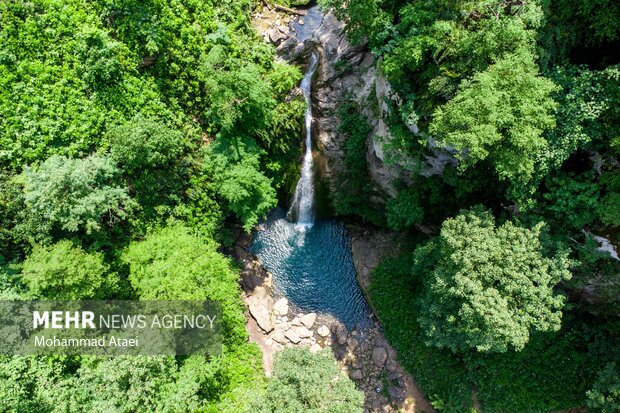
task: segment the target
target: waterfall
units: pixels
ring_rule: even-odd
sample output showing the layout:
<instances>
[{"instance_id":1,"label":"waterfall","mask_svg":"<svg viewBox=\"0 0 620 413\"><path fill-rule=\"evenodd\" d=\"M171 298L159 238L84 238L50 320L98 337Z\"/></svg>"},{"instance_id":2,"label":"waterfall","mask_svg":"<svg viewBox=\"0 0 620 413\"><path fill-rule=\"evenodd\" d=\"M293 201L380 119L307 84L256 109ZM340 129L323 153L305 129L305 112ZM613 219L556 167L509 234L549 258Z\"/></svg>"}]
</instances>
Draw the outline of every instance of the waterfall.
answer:
<instances>
[{"instance_id":1,"label":"waterfall","mask_svg":"<svg viewBox=\"0 0 620 413\"><path fill-rule=\"evenodd\" d=\"M311 94L312 79L317 67L319 58L317 53L313 52L311 56L309 64L300 86L304 94L305 100L307 105L305 113L305 152L302 165L300 178L296 187L293 201L288 214L289 218L296 217L296 227L300 229L311 228L314 220L313 212L314 194L314 180L312 146L312 120L313 122Z\"/></svg>"}]
</instances>

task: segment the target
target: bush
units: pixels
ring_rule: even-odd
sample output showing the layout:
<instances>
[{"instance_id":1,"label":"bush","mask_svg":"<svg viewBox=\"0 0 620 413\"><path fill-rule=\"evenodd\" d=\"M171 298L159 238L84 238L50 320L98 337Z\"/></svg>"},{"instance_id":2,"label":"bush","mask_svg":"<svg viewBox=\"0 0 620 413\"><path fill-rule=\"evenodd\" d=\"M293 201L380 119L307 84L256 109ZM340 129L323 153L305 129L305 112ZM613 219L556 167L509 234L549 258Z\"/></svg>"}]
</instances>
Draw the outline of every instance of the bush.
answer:
<instances>
[{"instance_id":1,"label":"bush","mask_svg":"<svg viewBox=\"0 0 620 413\"><path fill-rule=\"evenodd\" d=\"M115 274L108 274L108 267L104 264L102 253L89 253L74 245L69 241L63 240L49 247L35 245L31 253L23 263L22 278L33 294L47 299L64 300L97 299L114 296L117 285L117 278Z\"/></svg>"},{"instance_id":2,"label":"bush","mask_svg":"<svg viewBox=\"0 0 620 413\"><path fill-rule=\"evenodd\" d=\"M302 412L349 413L362 411L364 398L363 394L355 388L355 384L339 370L337 363L332 354L325 351L315 354L311 353L308 349L298 348L290 348L276 354L273 370L273 376L269 381L263 398L258 400L252 411L258 411L266 413L293 413Z\"/></svg>"}]
</instances>

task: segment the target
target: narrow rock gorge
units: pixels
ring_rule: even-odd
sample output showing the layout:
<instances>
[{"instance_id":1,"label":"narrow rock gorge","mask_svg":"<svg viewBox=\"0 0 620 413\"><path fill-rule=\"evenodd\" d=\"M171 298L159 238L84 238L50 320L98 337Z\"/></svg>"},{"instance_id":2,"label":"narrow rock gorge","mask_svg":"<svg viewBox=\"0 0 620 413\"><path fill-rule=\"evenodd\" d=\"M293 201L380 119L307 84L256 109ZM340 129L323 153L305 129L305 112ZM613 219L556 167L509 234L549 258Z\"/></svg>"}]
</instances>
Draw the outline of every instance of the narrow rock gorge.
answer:
<instances>
[{"instance_id":1,"label":"narrow rock gorge","mask_svg":"<svg viewBox=\"0 0 620 413\"><path fill-rule=\"evenodd\" d=\"M315 155L317 176L327 182L330 191L338 191L345 168L345 154L346 136L338 130L339 123L338 110L345 100L356 99L373 127L367 139L367 158L371 177L378 190L389 196L396 196L394 181L403 178L403 166L391 166L386 163L381 144L390 137L384 118L388 109L386 100L397 100L385 79L378 75L375 59L364 45L351 45L344 32L344 25L331 13L324 13L316 6L303 11L304 15L285 14L266 7L254 17L254 25L265 38L277 47L278 57L306 68L313 54L318 55L318 65L312 86L313 142L319 153ZM365 410L370 412L405 411L434 411L411 377L399 364L397 354L382 335L380 325L376 320L371 327L348 326L328 313L304 313L274 288L274 277L248 249L251 241L246 239L236 251L237 259L243 262L245 267L242 273L250 316L248 327L253 339L258 343L264 354L265 369L269 373L274 352L290 346L305 346L316 352L329 346L340 362L341 366L366 394ZM371 272L385 256L397 253L396 241L400 234L352 224L348 226L353 263L357 280L363 291L368 288ZM260 238L266 237L261 232L273 225L266 223L258 228Z\"/></svg>"}]
</instances>

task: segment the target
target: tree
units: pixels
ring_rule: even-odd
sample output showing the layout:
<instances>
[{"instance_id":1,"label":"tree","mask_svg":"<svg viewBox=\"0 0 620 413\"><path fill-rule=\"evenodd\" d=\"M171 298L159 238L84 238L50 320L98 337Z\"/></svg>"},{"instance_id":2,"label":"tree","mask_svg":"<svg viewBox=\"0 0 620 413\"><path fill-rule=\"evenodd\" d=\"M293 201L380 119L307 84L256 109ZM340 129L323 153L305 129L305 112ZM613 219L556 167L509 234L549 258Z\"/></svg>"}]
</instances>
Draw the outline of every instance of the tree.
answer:
<instances>
[{"instance_id":1,"label":"tree","mask_svg":"<svg viewBox=\"0 0 620 413\"><path fill-rule=\"evenodd\" d=\"M116 275L107 275L108 269L104 263L102 253L89 253L74 245L69 240L63 240L51 246L45 246L35 245L31 253L23 263L22 278L35 295L49 299L66 300L74 300L100 298L110 294L110 290L114 289L116 285Z\"/></svg>"},{"instance_id":2,"label":"tree","mask_svg":"<svg viewBox=\"0 0 620 413\"><path fill-rule=\"evenodd\" d=\"M153 116L146 116L139 114L128 121L110 128L106 136L109 147L109 155L126 175L128 184L132 191L132 195L141 208L140 213L145 220L159 217L168 213L179 201L187 184L187 176L189 169L189 158L185 156L190 146L184 132ZM165 113L158 115L164 119L169 115Z\"/></svg>"},{"instance_id":3,"label":"tree","mask_svg":"<svg viewBox=\"0 0 620 413\"><path fill-rule=\"evenodd\" d=\"M222 329L225 341L241 343L247 336L243 314L243 307L239 295L238 274L234 269L231 261L217 251L218 245L213 241L195 233L180 223L173 223L168 226L150 233L143 242L133 241L122 255L122 261L129 265L129 281L142 300L219 300L222 307Z\"/></svg>"},{"instance_id":4,"label":"tree","mask_svg":"<svg viewBox=\"0 0 620 413\"><path fill-rule=\"evenodd\" d=\"M600 189L592 173L577 175L560 172L547 176L546 183L548 190L543 196L545 200L542 204L545 213L558 229L563 229L563 232L580 231L587 225L591 224L598 216L598 210L600 206Z\"/></svg>"},{"instance_id":5,"label":"tree","mask_svg":"<svg viewBox=\"0 0 620 413\"><path fill-rule=\"evenodd\" d=\"M215 192L228 211L236 215L243 223L244 230L248 231L277 204L276 193L272 186L272 181L261 172L260 163L260 157L264 152L252 140L239 139L221 139L209 145L206 149L203 169L206 176L211 178L207 185Z\"/></svg>"},{"instance_id":6,"label":"tree","mask_svg":"<svg viewBox=\"0 0 620 413\"><path fill-rule=\"evenodd\" d=\"M609 363L598 375L597 379L592 389L587 392L587 406L593 413L616 413L620 411L620 375L617 366L613 363Z\"/></svg>"},{"instance_id":7,"label":"tree","mask_svg":"<svg viewBox=\"0 0 620 413\"><path fill-rule=\"evenodd\" d=\"M129 53L124 49L122 44L114 40L104 30L87 27L83 32L78 35L78 55L81 64L79 70L81 76L90 88L96 90L112 86L120 82L123 76L123 64L119 56L123 50L125 55Z\"/></svg>"},{"instance_id":8,"label":"tree","mask_svg":"<svg viewBox=\"0 0 620 413\"><path fill-rule=\"evenodd\" d=\"M259 65L242 61L228 57L224 47L217 45L205 56L202 62L201 80L205 83L205 94L208 104L205 113L205 118L211 122L211 133L219 133L225 137L230 137L236 134L246 134L251 137L256 130L266 129L270 123L271 111L277 103L273 96L272 85L264 78ZM235 67L235 70L222 70L222 66Z\"/></svg>"},{"instance_id":9,"label":"tree","mask_svg":"<svg viewBox=\"0 0 620 413\"><path fill-rule=\"evenodd\" d=\"M522 349L528 341L532 329L539 331L557 331L560 327L564 297L553 292L553 287L562 280L569 278L568 263L564 254L547 258L539 240L542 224L530 229L520 228L509 222L497 227L490 212L475 208L443 222L439 237L415 250L413 272L425 279L425 293L420 302L420 312L419 322L427 337L430 344L457 352L463 352L473 349L483 352L504 352L511 348L517 350Z\"/></svg>"},{"instance_id":10,"label":"tree","mask_svg":"<svg viewBox=\"0 0 620 413\"><path fill-rule=\"evenodd\" d=\"M115 182L120 172L110 159L96 155L81 159L71 159L63 156L53 155L37 168L27 168L20 179L23 183L23 201L25 206L23 227L35 238L41 238L56 229L73 233L83 230L88 234L101 229L103 223L111 226L128 216L128 211L133 204L126 189Z\"/></svg>"},{"instance_id":11,"label":"tree","mask_svg":"<svg viewBox=\"0 0 620 413\"><path fill-rule=\"evenodd\" d=\"M188 408L185 403L181 403L174 407L166 404L167 390L174 387L178 370L177 366L173 357L158 356L154 357L136 356L110 357L109 358L95 357L90 359L79 369L79 379L76 386L78 391L73 395L76 402L90 405L90 411L145 412L158 410L171 411L177 408L183 410ZM103 387L108 390L102 392Z\"/></svg>"},{"instance_id":12,"label":"tree","mask_svg":"<svg viewBox=\"0 0 620 413\"><path fill-rule=\"evenodd\" d=\"M538 74L538 69L531 54L524 51L503 58L484 71L474 75L471 80L462 83L456 96L446 104L436 110L429 130L445 146L454 148L460 151L461 171L487 159L491 163L500 180L508 180L512 185L511 198L518 200L530 194L523 189L530 181L534 173L538 154L547 148L547 143L543 136L545 131L555 126L554 112L556 105L550 95L557 89L554 83Z\"/></svg>"},{"instance_id":13,"label":"tree","mask_svg":"<svg viewBox=\"0 0 620 413\"><path fill-rule=\"evenodd\" d=\"M110 156L115 161L125 170L131 173L144 173L144 169L150 169L160 167L166 168L177 161L188 146L182 131L173 128L153 118L148 118L138 114L131 120L110 129L107 134L110 147Z\"/></svg>"},{"instance_id":14,"label":"tree","mask_svg":"<svg viewBox=\"0 0 620 413\"><path fill-rule=\"evenodd\" d=\"M264 397L258 400L252 410L266 413L305 412L346 413L363 411L363 394L355 388L355 384L340 372L335 359L330 353L324 352L314 354L303 348L290 348L276 354L273 371L273 376L268 384Z\"/></svg>"}]
</instances>

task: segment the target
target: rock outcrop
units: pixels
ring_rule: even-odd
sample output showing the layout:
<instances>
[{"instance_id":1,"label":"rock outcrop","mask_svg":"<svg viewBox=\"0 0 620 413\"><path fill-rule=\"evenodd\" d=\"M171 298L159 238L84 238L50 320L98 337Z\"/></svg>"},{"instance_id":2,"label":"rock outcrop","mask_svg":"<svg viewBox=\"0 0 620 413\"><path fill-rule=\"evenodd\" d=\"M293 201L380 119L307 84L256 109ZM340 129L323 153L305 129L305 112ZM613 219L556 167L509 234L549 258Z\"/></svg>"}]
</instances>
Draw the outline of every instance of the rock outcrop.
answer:
<instances>
[{"instance_id":1,"label":"rock outcrop","mask_svg":"<svg viewBox=\"0 0 620 413\"><path fill-rule=\"evenodd\" d=\"M260 328L267 333L271 332L274 328L272 311L274 299L269 295L264 287L257 287L252 295L248 296L247 301L248 308L251 315L256 321Z\"/></svg>"},{"instance_id":2,"label":"rock outcrop","mask_svg":"<svg viewBox=\"0 0 620 413\"><path fill-rule=\"evenodd\" d=\"M354 45L349 41L344 32L344 25L330 12L324 14L312 8L304 19L298 18L287 19L277 18L264 11L255 26L262 32L265 38L277 46L278 54L287 61L305 64L312 50L316 50L320 56L320 65L317 71L313 99L315 119L316 144L322 156L321 173L327 178L332 191L336 190L338 179L345 171L345 146L346 136L338 131L339 120L337 115L338 109L345 100L352 99L359 103L371 125L372 132L367 137L367 157L370 175L378 188L393 197L397 194L394 184L397 179L406 180L413 165L405 165L391 166L386 163L383 145L392 138L384 119L388 114L388 107L385 100L394 100L400 105L400 100L393 92L388 82L377 71L375 58L367 49L366 44ZM267 25L269 19L277 24ZM379 108L377 113L373 112L375 107ZM301 28L300 21L306 21Z\"/></svg>"}]
</instances>

